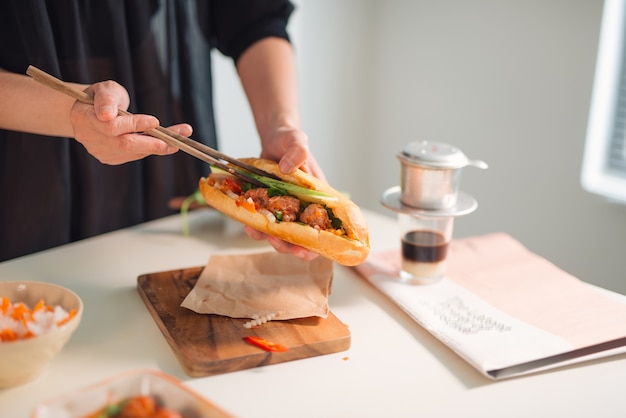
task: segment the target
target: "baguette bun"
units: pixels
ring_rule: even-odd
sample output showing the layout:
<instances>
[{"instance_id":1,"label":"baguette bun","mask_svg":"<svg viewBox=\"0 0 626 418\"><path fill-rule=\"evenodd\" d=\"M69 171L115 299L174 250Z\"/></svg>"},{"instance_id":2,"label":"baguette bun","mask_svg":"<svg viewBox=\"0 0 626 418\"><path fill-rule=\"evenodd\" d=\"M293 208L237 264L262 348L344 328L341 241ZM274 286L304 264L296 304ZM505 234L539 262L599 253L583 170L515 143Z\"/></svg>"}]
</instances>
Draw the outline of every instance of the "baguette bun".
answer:
<instances>
[{"instance_id":1,"label":"baguette bun","mask_svg":"<svg viewBox=\"0 0 626 418\"><path fill-rule=\"evenodd\" d=\"M206 202L226 215L262 232L300 246L343 265L350 266L360 264L367 258L370 248L368 227L366 221L359 208L356 204L326 183L304 171L298 170L290 174L282 173L275 162L268 160L256 158L243 158L241 161L277 176L283 181L336 196L338 200L329 202L325 205L332 210L336 218L341 220L345 236L338 235L332 231L319 230L303 223L295 222L273 222L261 213L238 206L235 200L210 184L207 178L201 178L199 182L199 189Z\"/></svg>"}]
</instances>

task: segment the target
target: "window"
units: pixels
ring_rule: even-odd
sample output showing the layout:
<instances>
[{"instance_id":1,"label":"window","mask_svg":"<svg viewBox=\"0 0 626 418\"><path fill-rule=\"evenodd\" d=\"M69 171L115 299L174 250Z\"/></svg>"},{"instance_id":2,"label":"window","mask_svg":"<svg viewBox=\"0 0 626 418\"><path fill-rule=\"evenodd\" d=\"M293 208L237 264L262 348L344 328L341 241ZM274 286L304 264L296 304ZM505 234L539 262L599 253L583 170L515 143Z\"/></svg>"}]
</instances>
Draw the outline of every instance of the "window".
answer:
<instances>
[{"instance_id":1,"label":"window","mask_svg":"<svg viewBox=\"0 0 626 418\"><path fill-rule=\"evenodd\" d=\"M604 196L612 200L626 204L626 44L625 40L626 8L626 0L607 0L604 6L598 53L582 169L581 182L584 189L590 192Z\"/></svg>"}]
</instances>

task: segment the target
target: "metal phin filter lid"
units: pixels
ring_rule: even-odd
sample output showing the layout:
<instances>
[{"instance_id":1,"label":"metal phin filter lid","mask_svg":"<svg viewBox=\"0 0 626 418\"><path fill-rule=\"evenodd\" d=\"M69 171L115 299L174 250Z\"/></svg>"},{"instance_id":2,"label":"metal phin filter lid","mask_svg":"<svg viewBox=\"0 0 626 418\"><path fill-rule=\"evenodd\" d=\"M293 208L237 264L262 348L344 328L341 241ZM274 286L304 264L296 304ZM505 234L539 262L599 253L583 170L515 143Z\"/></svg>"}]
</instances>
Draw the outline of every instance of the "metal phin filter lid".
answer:
<instances>
[{"instance_id":1,"label":"metal phin filter lid","mask_svg":"<svg viewBox=\"0 0 626 418\"><path fill-rule=\"evenodd\" d=\"M459 191L460 179L462 168L469 165L484 169L488 167L484 161L476 160L469 160L465 154L458 148L449 144L424 140L409 143L399 152L397 156L401 163L401 184L384 192L381 201L384 206L396 212L422 217L460 216L473 212L477 206L476 200L472 197Z\"/></svg>"},{"instance_id":2,"label":"metal phin filter lid","mask_svg":"<svg viewBox=\"0 0 626 418\"><path fill-rule=\"evenodd\" d=\"M440 142L424 141L426 140L408 143L397 156L403 162L411 165L415 165L432 168L445 169L456 169L471 165L481 168L487 168L487 164L479 160L469 160L467 156L458 148L452 145Z\"/></svg>"}]
</instances>

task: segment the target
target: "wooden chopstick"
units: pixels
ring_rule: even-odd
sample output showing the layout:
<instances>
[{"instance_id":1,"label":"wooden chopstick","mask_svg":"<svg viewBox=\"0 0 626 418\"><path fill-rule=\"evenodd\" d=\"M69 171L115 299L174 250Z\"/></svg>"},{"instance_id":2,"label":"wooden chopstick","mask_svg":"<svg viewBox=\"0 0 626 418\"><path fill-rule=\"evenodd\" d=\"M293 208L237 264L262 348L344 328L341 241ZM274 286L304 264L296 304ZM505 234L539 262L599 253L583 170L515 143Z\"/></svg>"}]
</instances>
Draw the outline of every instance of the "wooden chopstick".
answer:
<instances>
[{"instance_id":1,"label":"wooden chopstick","mask_svg":"<svg viewBox=\"0 0 626 418\"><path fill-rule=\"evenodd\" d=\"M213 166L215 166L257 186L266 187L265 185L254 178L232 167L221 162L220 159L251 172L263 176L278 179L275 175L266 172L227 155L194 140L183 136L159 125L158 127L144 132L144 133L162 140L168 144L174 146L191 155ZM41 84L56 90L70 96L83 103L93 105L93 98L85 92L79 90L51 75L31 65L27 69L26 73ZM131 115L133 114L118 108L118 115Z\"/></svg>"}]
</instances>

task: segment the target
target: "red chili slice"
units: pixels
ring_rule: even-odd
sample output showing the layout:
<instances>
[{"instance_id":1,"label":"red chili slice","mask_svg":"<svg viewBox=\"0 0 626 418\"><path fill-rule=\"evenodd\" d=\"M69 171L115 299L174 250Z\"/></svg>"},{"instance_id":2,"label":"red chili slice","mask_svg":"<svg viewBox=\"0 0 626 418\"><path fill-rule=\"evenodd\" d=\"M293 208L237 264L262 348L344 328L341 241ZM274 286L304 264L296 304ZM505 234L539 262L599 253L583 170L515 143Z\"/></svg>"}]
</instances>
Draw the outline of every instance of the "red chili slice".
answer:
<instances>
[{"instance_id":1,"label":"red chili slice","mask_svg":"<svg viewBox=\"0 0 626 418\"><path fill-rule=\"evenodd\" d=\"M238 195L242 194L242 190L240 185L235 181L229 178L224 178L224 183L229 187L231 191Z\"/></svg>"},{"instance_id":2,"label":"red chili slice","mask_svg":"<svg viewBox=\"0 0 626 418\"><path fill-rule=\"evenodd\" d=\"M251 344L270 352L281 352L288 351L288 348L280 344L272 342L260 337L254 336L247 336L242 339Z\"/></svg>"}]
</instances>

